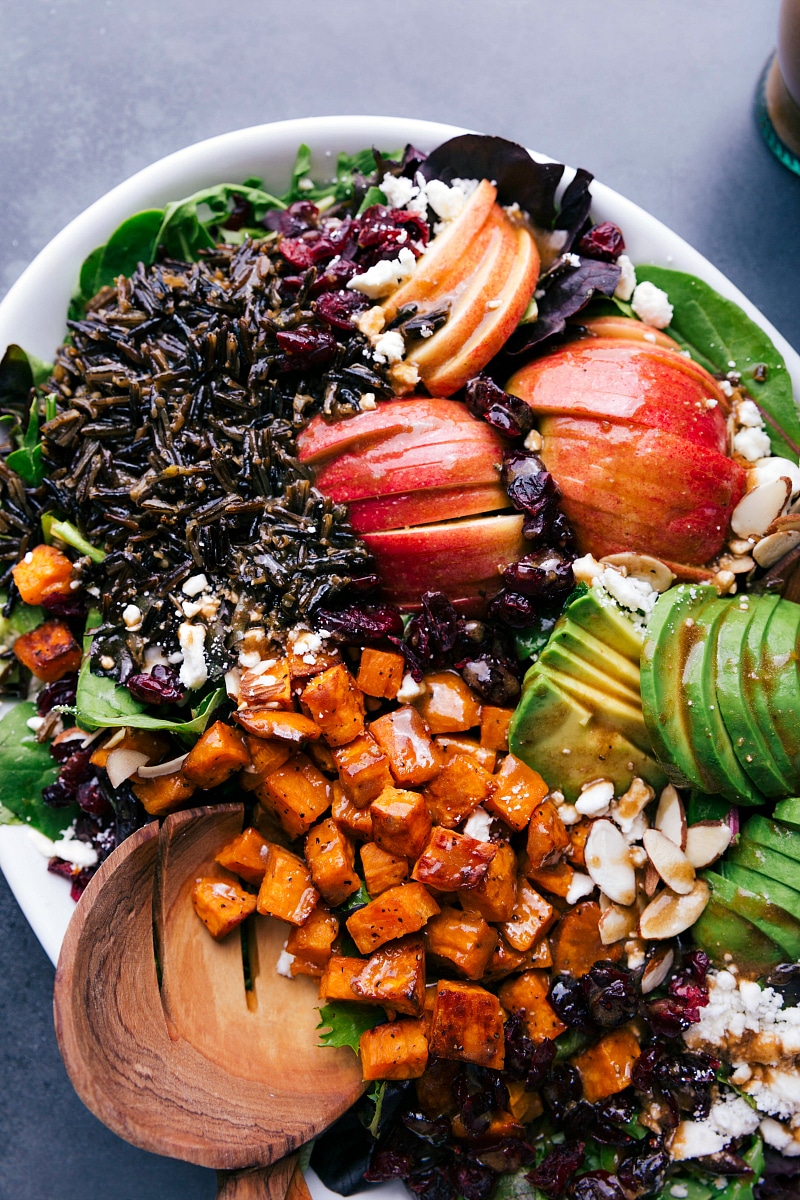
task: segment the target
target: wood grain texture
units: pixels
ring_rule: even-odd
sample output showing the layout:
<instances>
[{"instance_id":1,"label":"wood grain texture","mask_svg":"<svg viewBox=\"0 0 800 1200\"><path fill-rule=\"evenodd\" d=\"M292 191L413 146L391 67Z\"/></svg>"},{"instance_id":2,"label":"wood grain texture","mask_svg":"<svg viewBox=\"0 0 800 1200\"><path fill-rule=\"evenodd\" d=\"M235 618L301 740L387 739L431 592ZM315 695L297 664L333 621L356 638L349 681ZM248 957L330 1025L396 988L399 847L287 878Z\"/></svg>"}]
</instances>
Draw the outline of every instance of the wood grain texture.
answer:
<instances>
[{"instance_id":1,"label":"wood grain texture","mask_svg":"<svg viewBox=\"0 0 800 1200\"><path fill-rule=\"evenodd\" d=\"M254 1168L239 1172L217 1172L217 1200L285 1200L310 1200L310 1195L295 1154L265 1168Z\"/></svg>"},{"instance_id":2,"label":"wood grain texture","mask_svg":"<svg viewBox=\"0 0 800 1200\"><path fill-rule=\"evenodd\" d=\"M273 1163L325 1128L357 1098L363 1088L358 1061L349 1050L334 1051L316 1046L316 990L278 976L273 967L286 935L279 923L258 917L258 965L253 996L248 1004L238 935L216 944L193 913L190 896L193 878L214 868L212 855L241 828L242 807L227 805L172 814L159 830L155 821L134 834L102 865L77 907L66 936L57 971L54 1002L58 1044L77 1093L92 1112L120 1136L145 1150L228 1171ZM163 976L160 989L154 949L154 922Z\"/></svg>"}]
</instances>

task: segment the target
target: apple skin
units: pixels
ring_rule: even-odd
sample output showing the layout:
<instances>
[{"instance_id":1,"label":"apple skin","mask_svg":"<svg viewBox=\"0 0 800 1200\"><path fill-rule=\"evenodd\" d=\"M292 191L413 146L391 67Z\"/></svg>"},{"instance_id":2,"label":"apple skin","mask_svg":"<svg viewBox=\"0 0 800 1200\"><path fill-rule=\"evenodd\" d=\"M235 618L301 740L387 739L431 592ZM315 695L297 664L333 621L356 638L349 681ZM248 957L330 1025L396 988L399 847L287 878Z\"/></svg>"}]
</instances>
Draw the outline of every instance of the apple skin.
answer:
<instances>
[{"instance_id":1,"label":"apple skin","mask_svg":"<svg viewBox=\"0 0 800 1200\"><path fill-rule=\"evenodd\" d=\"M415 525L423 525L440 521L444 513L451 512L461 517L494 512L508 507L508 495L500 483L493 485L478 485L474 487L432 489L420 492L415 491L351 502L349 506L350 523L356 532L364 533L395 529Z\"/></svg>"},{"instance_id":2,"label":"apple skin","mask_svg":"<svg viewBox=\"0 0 800 1200\"><path fill-rule=\"evenodd\" d=\"M620 314L616 316L607 316L582 319L580 315L568 323L579 327L591 336L641 342L673 350L680 351L680 345L665 332L638 319L626 317Z\"/></svg>"}]
</instances>

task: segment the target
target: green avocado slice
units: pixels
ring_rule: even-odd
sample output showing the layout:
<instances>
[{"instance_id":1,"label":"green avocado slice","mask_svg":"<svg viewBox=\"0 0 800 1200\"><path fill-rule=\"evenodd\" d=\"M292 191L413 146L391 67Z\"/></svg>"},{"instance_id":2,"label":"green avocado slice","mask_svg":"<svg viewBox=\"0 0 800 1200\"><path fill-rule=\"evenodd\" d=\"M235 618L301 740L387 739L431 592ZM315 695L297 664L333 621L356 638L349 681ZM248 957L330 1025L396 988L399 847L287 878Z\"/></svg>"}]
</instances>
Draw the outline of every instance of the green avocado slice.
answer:
<instances>
[{"instance_id":1,"label":"green avocado slice","mask_svg":"<svg viewBox=\"0 0 800 1200\"><path fill-rule=\"evenodd\" d=\"M800 894L786 884L765 876L731 861L726 860L722 866L721 871L724 876L739 887L759 895L782 909L796 919L800 913Z\"/></svg>"},{"instance_id":2,"label":"green avocado slice","mask_svg":"<svg viewBox=\"0 0 800 1200\"><path fill-rule=\"evenodd\" d=\"M719 628L731 608L731 601L718 599L715 595L695 612L694 636L686 655L682 676L687 717L687 728L695 755L705 772L707 792L723 795L735 802L747 804L760 804L765 799L742 768L736 756L720 710L717 693L717 640Z\"/></svg>"},{"instance_id":3,"label":"green avocado slice","mask_svg":"<svg viewBox=\"0 0 800 1200\"><path fill-rule=\"evenodd\" d=\"M727 603L723 618L719 623L716 656L716 688L720 712L734 752L741 766L757 787L769 797L783 796L792 788L788 779L780 770L750 704L743 701L748 692L743 675L747 655L744 649L750 624L760 612L765 602L764 598L744 595L736 601Z\"/></svg>"},{"instance_id":4,"label":"green avocado slice","mask_svg":"<svg viewBox=\"0 0 800 1200\"><path fill-rule=\"evenodd\" d=\"M611 599L598 592L598 588L591 588L588 592L570 605L568 611L569 620L624 657L634 664L638 673L640 655L644 638L632 620L626 617Z\"/></svg>"},{"instance_id":5,"label":"green avocado slice","mask_svg":"<svg viewBox=\"0 0 800 1200\"><path fill-rule=\"evenodd\" d=\"M600 717L604 724L618 730L633 743L643 749L648 749L650 744L640 706L620 700L574 675L568 675L559 670L551 669L543 654L536 666L539 674L546 676L562 691Z\"/></svg>"},{"instance_id":6,"label":"green avocado slice","mask_svg":"<svg viewBox=\"0 0 800 1200\"><path fill-rule=\"evenodd\" d=\"M713 872L706 872L704 877L716 895L769 938L795 961L800 957L800 921L784 910L757 893L742 888L731 881Z\"/></svg>"},{"instance_id":7,"label":"green avocado slice","mask_svg":"<svg viewBox=\"0 0 800 1200\"><path fill-rule=\"evenodd\" d=\"M707 906L692 928L692 935L696 944L705 951L718 967L724 967L733 962L742 970L758 975L762 975L785 960L785 954L777 944L727 903L712 887L712 894Z\"/></svg>"},{"instance_id":8,"label":"green avocado slice","mask_svg":"<svg viewBox=\"0 0 800 1200\"><path fill-rule=\"evenodd\" d=\"M745 834L736 846L729 850L725 859L767 878L775 878L787 886L800 893L800 863L775 850L753 841Z\"/></svg>"},{"instance_id":9,"label":"green avocado slice","mask_svg":"<svg viewBox=\"0 0 800 1200\"><path fill-rule=\"evenodd\" d=\"M562 625L559 621L539 660L566 673L575 673L575 669L595 686L635 705L640 706L639 667L629 659L598 639L571 620L568 611Z\"/></svg>"},{"instance_id":10,"label":"green avocado slice","mask_svg":"<svg viewBox=\"0 0 800 1200\"><path fill-rule=\"evenodd\" d=\"M800 789L800 779L788 745L797 741L798 732L789 730L789 743L785 743L783 729L788 724L799 724L794 716L800 703L793 671L784 669L791 660L798 629L792 618L800 618L800 606L773 596L760 596L756 604L756 612L748 627L742 650L740 673L743 703L749 705L768 748L775 767L788 784L786 790L791 793ZM775 704L779 702L779 693L785 704L788 694L789 711L776 721ZM787 655L780 666L776 661L777 654ZM791 631L794 623L794 641Z\"/></svg>"},{"instance_id":11,"label":"green avocado slice","mask_svg":"<svg viewBox=\"0 0 800 1200\"><path fill-rule=\"evenodd\" d=\"M743 830L743 838L775 851L800 863L800 834L787 827L760 815L756 815L749 819Z\"/></svg>"},{"instance_id":12,"label":"green avocado slice","mask_svg":"<svg viewBox=\"0 0 800 1200\"><path fill-rule=\"evenodd\" d=\"M773 812L773 818L780 821L793 829L800 830L800 798L792 797L779 801L775 806Z\"/></svg>"}]
</instances>

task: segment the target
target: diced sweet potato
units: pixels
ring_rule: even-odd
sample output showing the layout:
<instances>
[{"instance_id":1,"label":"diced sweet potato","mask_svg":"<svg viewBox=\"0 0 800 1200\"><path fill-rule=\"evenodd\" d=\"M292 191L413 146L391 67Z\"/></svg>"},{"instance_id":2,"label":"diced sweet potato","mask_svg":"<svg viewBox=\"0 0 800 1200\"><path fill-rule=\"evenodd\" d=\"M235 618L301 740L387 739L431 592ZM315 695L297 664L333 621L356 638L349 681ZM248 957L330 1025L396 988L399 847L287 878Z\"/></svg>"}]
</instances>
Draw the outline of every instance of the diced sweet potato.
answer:
<instances>
[{"instance_id":1,"label":"diced sweet potato","mask_svg":"<svg viewBox=\"0 0 800 1200\"><path fill-rule=\"evenodd\" d=\"M324 968L320 981L319 990L319 999L327 1001L344 1001L364 1003L374 1003L355 994L351 986L352 980L358 976L365 966L365 960L361 958L349 957L333 954Z\"/></svg>"},{"instance_id":2,"label":"diced sweet potato","mask_svg":"<svg viewBox=\"0 0 800 1200\"><path fill-rule=\"evenodd\" d=\"M454 828L491 795L497 784L489 772L470 756L464 753L457 753L446 761L441 772L425 787L424 796L434 823L447 828Z\"/></svg>"},{"instance_id":3,"label":"diced sweet potato","mask_svg":"<svg viewBox=\"0 0 800 1200\"><path fill-rule=\"evenodd\" d=\"M491 928L478 912L465 912L452 907L445 907L440 913L431 917L424 930L427 952L441 963L452 967L467 979L477 980L482 977L498 939L497 931Z\"/></svg>"},{"instance_id":4,"label":"diced sweet potato","mask_svg":"<svg viewBox=\"0 0 800 1200\"><path fill-rule=\"evenodd\" d=\"M481 706L480 721L481 730L480 739L481 747L502 752L508 752L508 730L515 710L486 705Z\"/></svg>"},{"instance_id":5,"label":"diced sweet potato","mask_svg":"<svg viewBox=\"0 0 800 1200\"><path fill-rule=\"evenodd\" d=\"M364 706L363 697L350 673L344 665L340 664L329 668L313 678L305 687L302 694L302 702L322 732L331 748L346 745L364 730Z\"/></svg>"},{"instance_id":6,"label":"diced sweet potato","mask_svg":"<svg viewBox=\"0 0 800 1200\"><path fill-rule=\"evenodd\" d=\"M480 718L480 702L475 694L457 673L449 671L427 674L424 679L427 691L414 703L433 734L466 732L478 725Z\"/></svg>"},{"instance_id":7,"label":"diced sweet potato","mask_svg":"<svg viewBox=\"0 0 800 1200\"><path fill-rule=\"evenodd\" d=\"M435 827L412 872L412 878L438 891L452 892L460 888L467 889L474 888L484 880L498 849L494 843L480 841L441 827Z\"/></svg>"},{"instance_id":8,"label":"diced sweet potato","mask_svg":"<svg viewBox=\"0 0 800 1200\"><path fill-rule=\"evenodd\" d=\"M224 782L235 772L251 764L243 733L222 721L216 721L203 733L189 753L181 769L185 777L202 789L210 789Z\"/></svg>"},{"instance_id":9,"label":"diced sweet potato","mask_svg":"<svg viewBox=\"0 0 800 1200\"><path fill-rule=\"evenodd\" d=\"M584 818L576 824L569 827L568 832L570 843L565 852L565 859L575 868L585 870L585 846L593 821L588 818Z\"/></svg>"},{"instance_id":10,"label":"diced sweet potato","mask_svg":"<svg viewBox=\"0 0 800 1200\"><path fill-rule=\"evenodd\" d=\"M430 1053L439 1058L471 1062L501 1071L504 1063L503 1015L499 1000L491 993L475 985L449 981L440 981L437 986L430 1038Z\"/></svg>"},{"instance_id":11,"label":"diced sweet potato","mask_svg":"<svg viewBox=\"0 0 800 1200\"><path fill-rule=\"evenodd\" d=\"M282 659L267 668L266 660L256 667L244 670L241 674L239 688L239 701L246 706L268 705L274 708L289 710L293 709L292 682L288 659Z\"/></svg>"},{"instance_id":12,"label":"diced sweet potato","mask_svg":"<svg viewBox=\"0 0 800 1200\"><path fill-rule=\"evenodd\" d=\"M307 743L305 749L312 761L325 773L331 775L336 775L336 766L332 752L326 743L321 739Z\"/></svg>"},{"instance_id":13,"label":"diced sweet potato","mask_svg":"<svg viewBox=\"0 0 800 1200\"><path fill-rule=\"evenodd\" d=\"M372 837L372 816L369 808L358 809L347 796L338 781L334 781L332 785L333 797L332 801L331 814L335 822L343 832L356 840L369 841Z\"/></svg>"},{"instance_id":14,"label":"diced sweet potato","mask_svg":"<svg viewBox=\"0 0 800 1200\"><path fill-rule=\"evenodd\" d=\"M513 949L501 935L484 974L484 979L488 981L498 980L531 968L546 968L552 966L552 957L548 940L544 936L527 951L523 952Z\"/></svg>"},{"instance_id":15,"label":"diced sweet potato","mask_svg":"<svg viewBox=\"0 0 800 1200\"><path fill-rule=\"evenodd\" d=\"M179 771L168 775L164 775L149 779L139 779L132 783L133 791L150 816L164 816L185 806L195 792L195 785L189 781Z\"/></svg>"},{"instance_id":16,"label":"diced sweet potato","mask_svg":"<svg viewBox=\"0 0 800 1200\"><path fill-rule=\"evenodd\" d=\"M349 932L360 952L368 954L385 943L421 929L431 917L440 911L439 906L426 889L420 883L412 882L388 889L367 905L350 916L346 923Z\"/></svg>"},{"instance_id":17,"label":"diced sweet potato","mask_svg":"<svg viewBox=\"0 0 800 1200\"><path fill-rule=\"evenodd\" d=\"M395 780L400 786L415 786L428 782L438 774L442 765L439 753L420 714L412 706L403 706L371 722L370 732L388 758L391 770Z\"/></svg>"},{"instance_id":18,"label":"diced sweet potato","mask_svg":"<svg viewBox=\"0 0 800 1200\"><path fill-rule=\"evenodd\" d=\"M486 803L487 809L504 820L513 829L520 831L526 827L534 810L547 794L549 790L548 786L540 775L512 754L508 754L503 760L497 773L494 777L497 787Z\"/></svg>"},{"instance_id":19,"label":"diced sweet potato","mask_svg":"<svg viewBox=\"0 0 800 1200\"><path fill-rule=\"evenodd\" d=\"M566 898L572 883L575 869L568 863L563 861L551 866L535 868L526 863L524 865L524 872L527 877L537 888L561 898Z\"/></svg>"},{"instance_id":20,"label":"diced sweet potato","mask_svg":"<svg viewBox=\"0 0 800 1200\"><path fill-rule=\"evenodd\" d=\"M518 875L516 854L510 844L506 842L495 843L496 853L489 865L485 876L474 886L466 890L459 891L459 900L465 909L479 912L489 922L505 922L511 919L516 904Z\"/></svg>"},{"instance_id":21,"label":"diced sweet potato","mask_svg":"<svg viewBox=\"0 0 800 1200\"><path fill-rule=\"evenodd\" d=\"M493 750L481 747L478 741L466 735L451 734L449 735L438 735L434 740L437 747L443 755L445 763L458 754L466 755L475 761L491 774L495 771L497 760L497 753Z\"/></svg>"},{"instance_id":22,"label":"diced sweet potato","mask_svg":"<svg viewBox=\"0 0 800 1200\"><path fill-rule=\"evenodd\" d=\"M364 1080L397 1080L417 1078L423 1074L428 1061L428 1048L423 1021L406 1019L380 1025L364 1032L361 1036L359 1046Z\"/></svg>"},{"instance_id":23,"label":"diced sweet potato","mask_svg":"<svg viewBox=\"0 0 800 1200\"><path fill-rule=\"evenodd\" d=\"M100 745L93 743L97 748L93 751L90 761L95 766L105 768L109 755L113 749L132 750L145 755L152 764L158 762L169 755L175 755L169 735L161 732L127 727L122 731L116 730Z\"/></svg>"},{"instance_id":24,"label":"diced sweet potato","mask_svg":"<svg viewBox=\"0 0 800 1200\"><path fill-rule=\"evenodd\" d=\"M298 956L292 956L289 966L290 975L293 977L300 975L315 978L321 978L324 968L308 960L304 960Z\"/></svg>"},{"instance_id":25,"label":"diced sweet potato","mask_svg":"<svg viewBox=\"0 0 800 1200\"><path fill-rule=\"evenodd\" d=\"M275 739L294 745L299 745L305 741L317 739L321 736L321 730L312 719L300 713L283 711L262 706L252 706L246 708L242 708L233 714L235 720L249 733L264 739Z\"/></svg>"},{"instance_id":26,"label":"diced sweet potato","mask_svg":"<svg viewBox=\"0 0 800 1200\"><path fill-rule=\"evenodd\" d=\"M548 1001L549 975L545 970L528 970L514 978L506 981L499 990L500 1001L507 1012L519 1012L523 1014L527 1033L535 1043L556 1038L568 1028L560 1019Z\"/></svg>"},{"instance_id":27,"label":"diced sweet potato","mask_svg":"<svg viewBox=\"0 0 800 1200\"><path fill-rule=\"evenodd\" d=\"M517 899L513 913L510 919L501 926L503 935L513 948L523 952L529 950L550 928L556 920L557 915L552 905L542 896L532 888L524 878L518 880Z\"/></svg>"},{"instance_id":28,"label":"diced sweet potato","mask_svg":"<svg viewBox=\"0 0 800 1200\"><path fill-rule=\"evenodd\" d=\"M397 652L389 652L365 647L362 653L357 680L358 686L362 692L371 697L393 700L399 691L405 671L405 661L403 655Z\"/></svg>"},{"instance_id":29,"label":"diced sweet potato","mask_svg":"<svg viewBox=\"0 0 800 1200\"><path fill-rule=\"evenodd\" d=\"M332 818L327 818L310 830L305 840L305 856L315 885L327 903L334 907L340 904L360 886L354 865L354 847L352 842L341 830Z\"/></svg>"},{"instance_id":30,"label":"diced sweet potato","mask_svg":"<svg viewBox=\"0 0 800 1200\"><path fill-rule=\"evenodd\" d=\"M509 1108L512 1115L524 1125L528 1125L543 1113L543 1104L538 1093L528 1091L523 1081L510 1080L507 1085L509 1094Z\"/></svg>"},{"instance_id":31,"label":"diced sweet potato","mask_svg":"<svg viewBox=\"0 0 800 1200\"><path fill-rule=\"evenodd\" d=\"M387 944L371 955L363 970L350 982L355 996L380 1004L386 1008L409 1016L418 1017L422 1015L425 996L425 952L422 937L410 936Z\"/></svg>"},{"instance_id":32,"label":"diced sweet potato","mask_svg":"<svg viewBox=\"0 0 800 1200\"><path fill-rule=\"evenodd\" d=\"M248 734L245 739L252 765L243 769L237 783L246 791L253 791L262 784L265 777L272 771L283 765L289 758L292 752L291 746L285 742L265 739Z\"/></svg>"},{"instance_id":33,"label":"diced sweet potato","mask_svg":"<svg viewBox=\"0 0 800 1200\"><path fill-rule=\"evenodd\" d=\"M351 801L359 808L364 808L377 798L384 789L393 783L388 760L373 737L368 733L363 733L352 740L349 744L334 751L333 758L344 791Z\"/></svg>"},{"instance_id":34,"label":"diced sweet potato","mask_svg":"<svg viewBox=\"0 0 800 1200\"><path fill-rule=\"evenodd\" d=\"M309 915L303 925L293 927L289 934L286 948L288 952L304 962L323 969L332 956L332 947L339 930L339 920L322 904L318 904Z\"/></svg>"},{"instance_id":35,"label":"diced sweet potato","mask_svg":"<svg viewBox=\"0 0 800 1200\"><path fill-rule=\"evenodd\" d=\"M628 1026L624 1026L607 1034L596 1043L571 1060L580 1074L585 1099L591 1104L624 1090L631 1084L633 1066L640 1053L640 1047L637 1038Z\"/></svg>"},{"instance_id":36,"label":"diced sweet potato","mask_svg":"<svg viewBox=\"0 0 800 1200\"><path fill-rule=\"evenodd\" d=\"M369 807L372 818L373 840L383 849L392 854L417 859L428 839L432 828L431 818L423 796L420 792L401 790L389 785Z\"/></svg>"},{"instance_id":37,"label":"diced sweet potato","mask_svg":"<svg viewBox=\"0 0 800 1200\"><path fill-rule=\"evenodd\" d=\"M554 865L562 858L570 842L569 835L554 803L546 798L533 811L528 828L527 852L529 865L535 869Z\"/></svg>"},{"instance_id":38,"label":"diced sweet potato","mask_svg":"<svg viewBox=\"0 0 800 1200\"><path fill-rule=\"evenodd\" d=\"M20 635L13 644L13 651L18 660L39 679L47 683L58 681L66 675L79 670L83 653L66 623L58 620L49 620L28 633Z\"/></svg>"},{"instance_id":39,"label":"diced sweet potato","mask_svg":"<svg viewBox=\"0 0 800 1200\"><path fill-rule=\"evenodd\" d=\"M305 754L298 753L283 765L270 773L256 792L261 804L274 811L286 831L293 837L303 835L331 804L332 792L330 782Z\"/></svg>"},{"instance_id":40,"label":"diced sweet potato","mask_svg":"<svg viewBox=\"0 0 800 1200\"><path fill-rule=\"evenodd\" d=\"M252 884L259 885L263 878L266 868L269 846L267 841L254 827L248 827L221 850L215 860L226 869Z\"/></svg>"},{"instance_id":41,"label":"diced sweet potato","mask_svg":"<svg viewBox=\"0 0 800 1200\"><path fill-rule=\"evenodd\" d=\"M270 843L265 873L258 893L257 910L260 914L273 916L295 925L302 925L319 902L319 892L314 888L310 873L305 863L298 857L282 847Z\"/></svg>"},{"instance_id":42,"label":"diced sweet potato","mask_svg":"<svg viewBox=\"0 0 800 1200\"><path fill-rule=\"evenodd\" d=\"M41 605L44 600L69 595L71 590L72 562L61 551L50 545L40 544L27 553L24 557L12 570L13 577L23 603L33 606Z\"/></svg>"},{"instance_id":43,"label":"diced sweet potato","mask_svg":"<svg viewBox=\"0 0 800 1200\"><path fill-rule=\"evenodd\" d=\"M603 946L599 930L600 908L595 901L585 901L566 911L560 918L551 936L553 959L553 968L556 973L564 973L574 976L582 976L588 973L594 963L603 959L618 959L622 951L621 945Z\"/></svg>"},{"instance_id":44,"label":"diced sweet potato","mask_svg":"<svg viewBox=\"0 0 800 1200\"><path fill-rule=\"evenodd\" d=\"M389 853L371 841L361 847L361 866L367 891L371 897L377 896L391 887L397 886L408 877L409 865L407 858Z\"/></svg>"},{"instance_id":45,"label":"diced sweet potato","mask_svg":"<svg viewBox=\"0 0 800 1200\"><path fill-rule=\"evenodd\" d=\"M485 1146L491 1138L492 1144L503 1139L524 1139L526 1135L525 1127L508 1111L496 1109L488 1115L486 1122L481 1122L480 1132L475 1132L471 1122L467 1125L460 1114L455 1115L451 1122L452 1135L457 1139Z\"/></svg>"},{"instance_id":46,"label":"diced sweet potato","mask_svg":"<svg viewBox=\"0 0 800 1200\"><path fill-rule=\"evenodd\" d=\"M196 880L192 890L192 900L196 912L214 938L220 940L225 937L244 920L256 910L256 897L235 883L212 877L204 877Z\"/></svg>"}]
</instances>

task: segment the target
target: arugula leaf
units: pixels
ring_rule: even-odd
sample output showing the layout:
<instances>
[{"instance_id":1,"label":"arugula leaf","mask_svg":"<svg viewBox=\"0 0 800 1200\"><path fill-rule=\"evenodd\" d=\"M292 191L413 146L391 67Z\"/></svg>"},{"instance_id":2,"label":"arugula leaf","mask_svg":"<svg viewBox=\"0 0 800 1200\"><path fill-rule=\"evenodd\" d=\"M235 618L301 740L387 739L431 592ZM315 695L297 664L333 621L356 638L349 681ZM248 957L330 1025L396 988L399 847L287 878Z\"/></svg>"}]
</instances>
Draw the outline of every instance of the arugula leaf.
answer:
<instances>
[{"instance_id":1,"label":"arugula leaf","mask_svg":"<svg viewBox=\"0 0 800 1200\"><path fill-rule=\"evenodd\" d=\"M384 192L378 186L369 186L359 207L357 215L361 215L366 209L374 205L387 205L387 198Z\"/></svg>"},{"instance_id":2,"label":"arugula leaf","mask_svg":"<svg viewBox=\"0 0 800 1200\"><path fill-rule=\"evenodd\" d=\"M690 274L654 266L636 266L638 282L648 281L667 292L674 309L673 322L667 330L695 360L714 373L728 373L731 361L741 375L743 384L764 414L774 454L797 460L800 455L800 418L793 396L791 379L782 356L766 333L735 303L723 297L703 281ZM754 379L754 369L763 364L766 368L766 380Z\"/></svg>"},{"instance_id":3,"label":"arugula leaf","mask_svg":"<svg viewBox=\"0 0 800 1200\"><path fill-rule=\"evenodd\" d=\"M32 631L45 621L45 612L41 607L29 605L18 599L8 617L1 613L8 600L8 592L0 589L0 642L7 644L13 642L15 636Z\"/></svg>"},{"instance_id":4,"label":"arugula leaf","mask_svg":"<svg viewBox=\"0 0 800 1200\"><path fill-rule=\"evenodd\" d=\"M319 1032L319 1045L331 1047L349 1047L357 1053L361 1034L386 1020L383 1010L355 1003L343 1002L334 1002L318 1009L321 1018L316 1028Z\"/></svg>"},{"instance_id":5,"label":"arugula leaf","mask_svg":"<svg viewBox=\"0 0 800 1200\"><path fill-rule=\"evenodd\" d=\"M6 462L9 468L16 472L27 484L37 487L41 484L44 474L42 459L42 446L39 436L39 423L38 400L34 399L30 407L27 427L23 435L18 438L19 446L7 456Z\"/></svg>"},{"instance_id":6,"label":"arugula leaf","mask_svg":"<svg viewBox=\"0 0 800 1200\"><path fill-rule=\"evenodd\" d=\"M727 818L731 810L731 803L720 796L706 794L697 790L693 790L690 795L686 809L686 814L689 825L709 820L714 821L721 821Z\"/></svg>"},{"instance_id":7,"label":"arugula leaf","mask_svg":"<svg viewBox=\"0 0 800 1200\"><path fill-rule=\"evenodd\" d=\"M387 1086L387 1080L373 1085L368 1094L368 1098L373 1101L375 1106L374 1113L370 1122L367 1127L370 1134L376 1139L379 1135L383 1105L385 1095Z\"/></svg>"},{"instance_id":8,"label":"arugula leaf","mask_svg":"<svg viewBox=\"0 0 800 1200\"><path fill-rule=\"evenodd\" d=\"M163 245L168 255L183 261L196 261L201 250L213 247L216 241L219 226L225 222L232 212L235 198L244 198L252 207L252 219L254 230L264 236L265 230L256 228L269 210L286 207L283 201L260 189L240 184L221 184L200 191L186 198L168 204L164 211L160 227L156 234L152 255L147 262L154 262L156 247Z\"/></svg>"},{"instance_id":9,"label":"arugula leaf","mask_svg":"<svg viewBox=\"0 0 800 1200\"><path fill-rule=\"evenodd\" d=\"M79 812L77 806L54 809L45 805L41 794L43 789L55 782L59 771L46 744L37 742L34 734L27 726L28 719L37 715L35 703L25 701L14 705L0 720L0 804L22 823L29 824L49 837L54 838L75 819Z\"/></svg>"},{"instance_id":10,"label":"arugula leaf","mask_svg":"<svg viewBox=\"0 0 800 1200\"><path fill-rule=\"evenodd\" d=\"M530 1171L530 1166L525 1166L516 1172L507 1174L500 1174L493 1195L493 1200L547 1200L546 1196L528 1180L527 1176Z\"/></svg>"},{"instance_id":11,"label":"arugula leaf","mask_svg":"<svg viewBox=\"0 0 800 1200\"><path fill-rule=\"evenodd\" d=\"M59 539L98 563L104 561L106 554L103 550L90 544L71 522L59 518L53 513L44 513L41 520L44 541L49 544L54 537Z\"/></svg>"},{"instance_id":12,"label":"arugula leaf","mask_svg":"<svg viewBox=\"0 0 800 1200\"><path fill-rule=\"evenodd\" d=\"M349 895L342 904L336 907L336 913L342 920L358 910L370 903L370 897L363 882L361 882L358 891Z\"/></svg>"}]
</instances>

